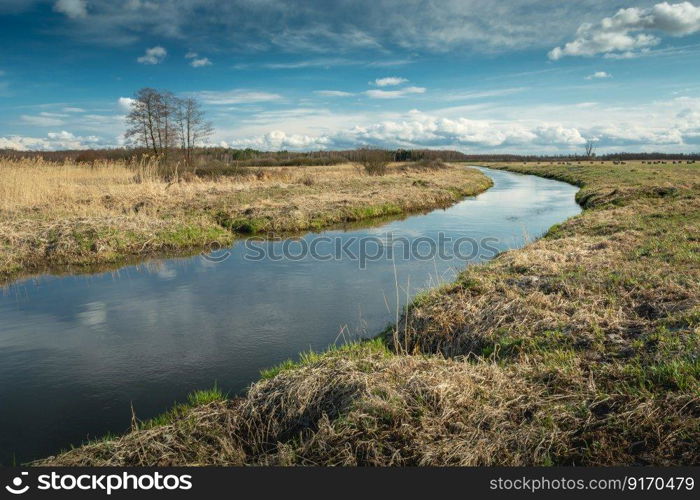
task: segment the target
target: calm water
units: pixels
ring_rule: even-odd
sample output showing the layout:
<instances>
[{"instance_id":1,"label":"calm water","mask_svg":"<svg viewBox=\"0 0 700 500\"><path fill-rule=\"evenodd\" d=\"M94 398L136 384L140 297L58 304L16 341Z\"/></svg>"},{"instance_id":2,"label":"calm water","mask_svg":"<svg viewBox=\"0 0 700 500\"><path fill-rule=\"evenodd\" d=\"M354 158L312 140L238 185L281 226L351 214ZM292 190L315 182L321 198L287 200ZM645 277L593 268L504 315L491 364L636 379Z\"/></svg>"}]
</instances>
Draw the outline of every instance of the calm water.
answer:
<instances>
[{"instance_id":1,"label":"calm water","mask_svg":"<svg viewBox=\"0 0 700 500\"><path fill-rule=\"evenodd\" d=\"M421 289L452 279L459 268L491 257L495 251L518 247L580 211L574 201L575 187L552 180L483 169L495 182L493 189L451 207L370 228L312 234L286 242L237 244L212 256L162 260L100 274L60 277L45 276L16 283L0 291L0 463L22 462L43 456L108 432L121 432L129 428L131 403L138 417L144 420L163 411L195 389L211 388L215 382L228 393L237 393L257 378L261 368L272 366L307 349L321 350L335 342L373 335L395 319L398 283L400 305ZM437 242L446 238L465 238L459 248L462 258L436 255L430 240ZM362 267L358 259L363 244L368 258L380 255ZM298 255L316 239L316 255ZM403 255L412 243L419 255ZM392 261L387 250L391 241L395 249ZM278 259L286 247L292 258ZM335 259L335 247L348 250ZM453 253L454 243L447 243L445 253ZM257 261L263 249L269 254Z\"/></svg>"}]
</instances>

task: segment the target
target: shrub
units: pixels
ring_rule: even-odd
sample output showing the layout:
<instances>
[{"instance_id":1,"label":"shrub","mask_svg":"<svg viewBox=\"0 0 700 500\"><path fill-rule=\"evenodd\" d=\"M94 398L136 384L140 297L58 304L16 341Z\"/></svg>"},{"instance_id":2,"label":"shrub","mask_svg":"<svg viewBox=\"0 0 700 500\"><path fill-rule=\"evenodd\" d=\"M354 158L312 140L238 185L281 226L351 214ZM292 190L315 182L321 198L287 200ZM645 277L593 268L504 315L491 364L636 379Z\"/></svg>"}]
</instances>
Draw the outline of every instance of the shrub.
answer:
<instances>
[{"instance_id":1,"label":"shrub","mask_svg":"<svg viewBox=\"0 0 700 500\"><path fill-rule=\"evenodd\" d=\"M386 175L387 169L390 159L390 155L387 151L374 149L362 149L358 156L358 161L368 175Z\"/></svg>"}]
</instances>

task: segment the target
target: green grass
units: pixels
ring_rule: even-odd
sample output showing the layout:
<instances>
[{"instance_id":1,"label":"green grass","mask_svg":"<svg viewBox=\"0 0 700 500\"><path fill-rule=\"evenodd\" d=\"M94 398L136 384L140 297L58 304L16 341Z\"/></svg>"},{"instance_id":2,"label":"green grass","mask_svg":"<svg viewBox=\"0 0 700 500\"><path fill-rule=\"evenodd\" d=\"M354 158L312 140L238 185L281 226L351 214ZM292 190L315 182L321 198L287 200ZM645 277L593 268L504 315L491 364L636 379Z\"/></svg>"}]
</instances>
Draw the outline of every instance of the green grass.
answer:
<instances>
[{"instance_id":1,"label":"green grass","mask_svg":"<svg viewBox=\"0 0 700 500\"><path fill-rule=\"evenodd\" d=\"M627 383L627 389L632 392L647 391L659 393L665 393L669 391L687 391L700 392L700 360L692 357L681 357L676 359L654 363L633 362L624 365L623 372L630 379Z\"/></svg>"},{"instance_id":2,"label":"green grass","mask_svg":"<svg viewBox=\"0 0 700 500\"><path fill-rule=\"evenodd\" d=\"M199 224L184 224L156 234L156 239L165 246L177 248L186 248L206 245L216 241L226 241L231 239L229 234L223 228L208 226L203 226Z\"/></svg>"},{"instance_id":3,"label":"green grass","mask_svg":"<svg viewBox=\"0 0 700 500\"><path fill-rule=\"evenodd\" d=\"M264 232L269 225L270 220L265 218L248 217L233 217L226 212L220 211L215 215L216 222L222 227L232 232L249 235Z\"/></svg>"},{"instance_id":4,"label":"green grass","mask_svg":"<svg viewBox=\"0 0 700 500\"><path fill-rule=\"evenodd\" d=\"M289 359L275 366L261 370L261 380L269 380L282 373L313 365L322 361L338 357L342 357L351 360L362 359L369 356L389 357L393 355L388 347L384 338L378 337L373 339L354 342L337 346L333 346L324 352L307 351L300 354L297 360Z\"/></svg>"},{"instance_id":5,"label":"green grass","mask_svg":"<svg viewBox=\"0 0 700 500\"><path fill-rule=\"evenodd\" d=\"M219 401L225 401L228 396L224 393L215 385L212 389L196 391L188 395L186 402L177 404L164 413L143 422L138 422L138 429L147 429L170 424L186 416L189 410L204 405Z\"/></svg>"}]
</instances>

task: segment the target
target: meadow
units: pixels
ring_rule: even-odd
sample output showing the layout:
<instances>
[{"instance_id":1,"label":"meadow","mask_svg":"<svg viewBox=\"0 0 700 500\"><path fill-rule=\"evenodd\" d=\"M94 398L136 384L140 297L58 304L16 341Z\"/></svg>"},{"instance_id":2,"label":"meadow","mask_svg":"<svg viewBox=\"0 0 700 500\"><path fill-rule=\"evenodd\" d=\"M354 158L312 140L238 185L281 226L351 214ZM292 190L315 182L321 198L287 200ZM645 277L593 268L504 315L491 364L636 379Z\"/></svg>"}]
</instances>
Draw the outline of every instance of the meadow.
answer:
<instances>
[{"instance_id":1,"label":"meadow","mask_svg":"<svg viewBox=\"0 0 700 500\"><path fill-rule=\"evenodd\" d=\"M577 199L584 213L552 228L545 237L519 250L505 252L487 264L467 268L454 283L422 294L404 312L400 321L371 341L351 344L321 353L309 353L270 369L242 397L228 398L216 391L193 396L189 403L152 422L135 422L131 433L98 441L39 462L48 465L552 465L697 465L700 461L700 171L696 164L629 161L625 162L564 162L494 163L487 166L559 179L581 186Z\"/></svg>"}]
</instances>

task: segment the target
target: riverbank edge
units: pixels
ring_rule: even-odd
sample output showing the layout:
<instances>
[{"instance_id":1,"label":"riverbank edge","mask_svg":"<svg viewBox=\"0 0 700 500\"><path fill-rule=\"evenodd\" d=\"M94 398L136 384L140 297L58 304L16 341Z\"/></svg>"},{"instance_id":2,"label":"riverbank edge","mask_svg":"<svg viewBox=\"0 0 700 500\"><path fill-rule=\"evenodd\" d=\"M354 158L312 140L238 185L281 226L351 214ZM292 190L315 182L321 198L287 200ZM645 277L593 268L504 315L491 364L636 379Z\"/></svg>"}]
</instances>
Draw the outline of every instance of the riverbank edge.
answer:
<instances>
[{"instance_id":1,"label":"riverbank edge","mask_svg":"<svg viewBox=\"0 0 700 500\"><path fill-rule=\"evenodd\" d=\"M154 237L147 238L129 230L120 231L109 228L89 227L80 233L71 230L64 237L80 240L74 252L62 255L39 253L25 256L18 265L0 266L0 287L9 285L16 281L46 274L83 274L116 269L125 265L136 264L150 259L187 257L203 251L216 250L232 244L236 239L258 235L282 237L324 230L346 224L360 223L391 218L406 217L436 209L444 209L468 197L481 194L493 186L491 179L475 169L469 169L470 173L465 184L457 184L446 189L441 189L436 199L417 198L370 205L350 202L342 207L329 206L320 211L311 213L308 219L289 225L276 226L272 232L268 227L269 220L246 215L232 216L213 207L208 213L191 217L183 222L171 223ZM110 251L103 251L97 239L106 237L115 242ZM462 165L451 165L450 168L463 169Z\"/></svg>"}]
</instances>

